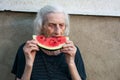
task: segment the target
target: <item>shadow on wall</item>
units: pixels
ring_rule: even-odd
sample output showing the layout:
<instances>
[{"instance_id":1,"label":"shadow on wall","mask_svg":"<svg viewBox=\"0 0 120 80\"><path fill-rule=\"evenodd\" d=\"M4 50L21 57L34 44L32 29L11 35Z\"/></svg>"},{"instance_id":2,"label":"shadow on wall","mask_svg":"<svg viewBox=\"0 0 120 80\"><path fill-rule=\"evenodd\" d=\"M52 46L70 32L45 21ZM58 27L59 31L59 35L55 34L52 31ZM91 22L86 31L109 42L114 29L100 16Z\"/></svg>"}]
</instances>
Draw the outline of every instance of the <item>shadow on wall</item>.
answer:
<instances>
[{"instance_id":1,"label":"shadow on wall","mask_svg":"<svg viewBox=\"0 0 120 80\"><path fill-rule=\"evenodd\" d=\"M71 36L71 39L80 47L85 63L88 79L89 80L120 80L120 18L114 17L105 17L87 16L71 16L71 28L73 27L75 28L70 30L72 30ZM73 33L74 35L73 37L72 35ZM75 34L76 32L76 36Z\"/></svg>"},{"instance_id":2,"label":"shadow on wall","mask_svg":"<svg viewBox=\"0 0 120 80\"><path fill-rule=\"evenodd\" d=\"M32 14L22 13L6 12L1 12L0 15L0 79L3 80L14 80L14 76L10 73L16 53L17 50L19 46L27 40L30 39L32 39L33 29L32 30L33 25L33 21L35 17L35 14L31 13Z\"/></svg>"}]
</instances>

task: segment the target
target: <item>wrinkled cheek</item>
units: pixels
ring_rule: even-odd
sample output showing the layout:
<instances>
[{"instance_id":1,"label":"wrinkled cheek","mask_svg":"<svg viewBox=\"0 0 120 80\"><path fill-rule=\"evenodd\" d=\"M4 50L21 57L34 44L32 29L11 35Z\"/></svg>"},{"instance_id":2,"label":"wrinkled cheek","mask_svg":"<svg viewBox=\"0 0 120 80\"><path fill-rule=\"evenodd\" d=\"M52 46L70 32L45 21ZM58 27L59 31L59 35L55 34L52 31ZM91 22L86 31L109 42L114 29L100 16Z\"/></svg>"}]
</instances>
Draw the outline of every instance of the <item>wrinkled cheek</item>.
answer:
<instances>
[{"instance_id":1,"label":"wrinkled cheek","mask_svg":"<svg viewBox=\"0 0 120 80\"><path fill-rule=\"evenodd\" d=\"M53 33L53 31L51 30L46 30L45 35L48 37L52 35Z\"/></svg>"},{"instance_id":2,"label":"wrinkled cheek","mask_svg":"<svg viewBox=\"0 0 120 80\"><path fill-rule=\"evenodd\" d=\"M49 31L46 31L45 34L48 38L50 35L51 35Z\"/></svg>"},{"instance_id":3,"label":"wrinkled cheek","mask_svg":"<svg viewBox=\"0 0 120 80\"><path fill-rule=\"evenodd\" d=\"M64 35L65 31L66 30L62 30L61 33L61 35Z\"/></svg>"},{"instance_id":4,"label":"wrinkled cheek","mask_svg":"<svg viewBox=\"0 0 120 80\"><path fill-rule=\"evenodd\" d=\"M62 31L61 34L62 35L65 33Z\"/></svg>"},{"instance_id":5,"label":"wrinkled cheek","mask_svg":"<svg viewBox=\"0 0 120 80\"><path fill-rule=\"evenodd\" d=\"M47 36L48 32L46 29L43 29L42 32L43 35Z\"/></svg>"}]
</instances>

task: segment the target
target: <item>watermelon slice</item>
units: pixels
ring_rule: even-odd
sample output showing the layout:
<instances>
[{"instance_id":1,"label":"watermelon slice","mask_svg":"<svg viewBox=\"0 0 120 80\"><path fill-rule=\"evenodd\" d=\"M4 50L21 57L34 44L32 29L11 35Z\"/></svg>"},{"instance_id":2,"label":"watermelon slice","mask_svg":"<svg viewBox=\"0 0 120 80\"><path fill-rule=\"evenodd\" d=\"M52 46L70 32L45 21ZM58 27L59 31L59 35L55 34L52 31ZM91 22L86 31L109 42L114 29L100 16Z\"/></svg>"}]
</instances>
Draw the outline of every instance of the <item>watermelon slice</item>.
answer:
<instances>
[{"instance_id":1,"label":"watermelon slice","mask_svg":"<svg viewBox=\"0 0 120 80\"><path fill-rule=\"evenodd\" d=\"M46 38L45 36L41 35L33 35L33 39L35 39L40 47L48 50L57 50L61 48L62 48L62 47L65 43L68 39L69 41L69 38L64 36L54 37L48 37Z\"/></svg>"}]
</instances>

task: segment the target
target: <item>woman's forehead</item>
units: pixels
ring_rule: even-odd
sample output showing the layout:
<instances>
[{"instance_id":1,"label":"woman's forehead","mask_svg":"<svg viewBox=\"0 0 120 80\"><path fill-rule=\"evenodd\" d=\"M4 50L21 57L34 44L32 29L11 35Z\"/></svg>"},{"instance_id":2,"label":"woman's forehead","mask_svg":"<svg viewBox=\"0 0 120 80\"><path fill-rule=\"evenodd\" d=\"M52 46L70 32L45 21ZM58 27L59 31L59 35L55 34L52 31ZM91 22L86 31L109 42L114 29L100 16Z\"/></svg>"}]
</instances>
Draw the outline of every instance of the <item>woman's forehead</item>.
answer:
<instances>
[{"instance_id":1,"label":"woman's forehead","mask_svg":"<svg viewBox=\"0 0 120 80\"><path fill-rule=\"evenodd\" d=\"M65 23L65 15L63 13L57 12L55 13L51 13L47 14L46 19L47 17L47 22L51 23L55 22L60 23Z\"/></svg>"}]
</instances>

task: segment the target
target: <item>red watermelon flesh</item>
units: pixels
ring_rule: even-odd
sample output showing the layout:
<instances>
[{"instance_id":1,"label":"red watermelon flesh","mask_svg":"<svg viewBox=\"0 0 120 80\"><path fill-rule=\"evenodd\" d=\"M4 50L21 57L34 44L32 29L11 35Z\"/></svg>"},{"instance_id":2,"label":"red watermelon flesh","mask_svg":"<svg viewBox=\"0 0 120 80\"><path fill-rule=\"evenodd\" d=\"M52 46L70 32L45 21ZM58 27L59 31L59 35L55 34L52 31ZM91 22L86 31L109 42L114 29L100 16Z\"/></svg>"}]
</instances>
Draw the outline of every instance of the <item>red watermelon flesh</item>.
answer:
<instances>
[{"instance_id":1,"label":"red watermelon flesh","mask_svg":"<svg viewBox=\"0 0 120 80\"><path fill-rule=\"evenodd\" d=\"M42 35L40 36L36 36L36 38L39 42L44 43L45 39L46 38Z\"/></svg>"},{"instance_id":2,"label":"red watermelon flesh","mask_svg":"<svg viewBox=\"0 0 120 80\"><path fill-rule=\"evenodd\" d=\"M33 39L35 39L38 43L38 45L42 48L49 50L56 50L62 48L62 47L69 38L64 36L54 37L47 37L47 38L43 35L33 35Z\"/></svg>"},{"instance_id":3,"label":"red watermelon flesh","mask_svg":"<svg viewBox=\"0 0 120 80\"><path fill-rule=\"evenodd\" d=\"M60 43L62 43L66 42L66 38L63 36L59 36L61 37L57 37L57 41Z\"/></svg>"}]
</instances>

